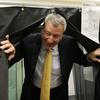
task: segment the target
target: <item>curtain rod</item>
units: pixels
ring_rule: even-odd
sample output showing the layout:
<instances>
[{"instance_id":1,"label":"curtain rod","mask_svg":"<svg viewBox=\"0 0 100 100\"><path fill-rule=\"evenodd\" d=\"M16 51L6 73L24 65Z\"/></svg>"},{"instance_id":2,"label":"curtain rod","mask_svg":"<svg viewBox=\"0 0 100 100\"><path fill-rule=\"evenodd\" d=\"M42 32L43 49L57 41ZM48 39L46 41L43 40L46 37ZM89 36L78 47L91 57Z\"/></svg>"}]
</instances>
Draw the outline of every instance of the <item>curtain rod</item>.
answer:
<instances>
[{"instance_id":1,"label":"curtain rod","mask_svg":"<svg viewBox=\"0 0 100 100\"><path fill-rule=\"evenodd\" d=\"M25 7L33 7L44 8L48 8L61 7L66 7L73 8L71 7L75 8L78 7L76 8L81 8L83 6L79 4L70 4L72 3L66 4L66 5L62 3L63 4L59 4L55 3L57 4L51 3L52 4L42 3L33 3L35 4L29 3L19 3L21 2L17 3L19 2L14 3L10 2L1 2L0 0L0 7L7 7L12 6Z\"/></svg>"}]
</instances>

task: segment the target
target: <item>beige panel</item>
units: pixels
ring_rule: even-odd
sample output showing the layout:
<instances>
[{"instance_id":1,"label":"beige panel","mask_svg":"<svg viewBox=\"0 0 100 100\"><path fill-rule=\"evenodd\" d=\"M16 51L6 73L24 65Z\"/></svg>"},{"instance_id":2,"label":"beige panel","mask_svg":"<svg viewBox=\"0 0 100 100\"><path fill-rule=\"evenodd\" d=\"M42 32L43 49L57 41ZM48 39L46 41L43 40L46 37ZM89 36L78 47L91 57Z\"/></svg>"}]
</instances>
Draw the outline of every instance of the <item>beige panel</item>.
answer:
<instances>
[{"instance_id":1,"label":"beige panel","mask_svg":"<svg viewBox=\"0 0 100 100\"><path fill-rule=\"evenodd\" d=\"M71 1L78 2L82 0L80 0L34 0L35 1L62 1L69 2L73 2ZM28 0L24 0L26 1ZM29 0L31 1L33 1L31 0Z\"/></svg>"},{"instance_id":2,"label":"beige panel","mask_svg":"<svg viewBox=\"0 0 100 100\"><path fill-rule=\"evenodd\" d=\"M39 1L40 3L44 2L55 3L60 3L58 2L62 3L66 3L64 4L69 3L79 3L83 0L33 0L35 1L31 0L25 0L26 2L30 2L29 1L34 3L35 2ZM22 1L23 0L21 0L21 1Z\"/></svg>"},{"instance_id":3,"label":"beige panel","mask_svg":"<svg viewBox=\"0 0 100 100\"><path fill-rule=\"evenodd\" d=\"M79 4L77 5L81 4L81 0L2 0L4 1L0 0L0 3L7 4L7 3L10 4L18 4L16 5L21 4L19 5L23 4L21 5L27 5L40 6L38 5L43 6L50 6L50 7L54 6L52 7L57 6L66 6L75 5Z\"/></svg>"}]
</instances>

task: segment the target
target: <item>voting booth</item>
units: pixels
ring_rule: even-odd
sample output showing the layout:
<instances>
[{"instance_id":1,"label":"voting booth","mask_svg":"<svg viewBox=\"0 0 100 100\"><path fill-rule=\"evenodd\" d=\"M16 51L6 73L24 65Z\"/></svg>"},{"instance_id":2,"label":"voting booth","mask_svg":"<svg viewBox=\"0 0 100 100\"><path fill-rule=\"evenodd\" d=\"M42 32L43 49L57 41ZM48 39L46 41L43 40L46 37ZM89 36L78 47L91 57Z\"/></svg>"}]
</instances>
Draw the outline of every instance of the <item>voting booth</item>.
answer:
<instances>
[{"instance_id":1,"label":"voting booth","mask_svg":"<svg viewBox=\"0 0 100 100\"><path fill-rule=\"evenodd\" d=\"M5 1L0 1L0 38L1 40L5 39L5 35L8 34L10 35L10 40L15 46L23 39L31 33L35 34L33 33L40 31L41 27L41 23L43 23L45 16L49 13L56 12L61 14L65 17L68 24L66 32L63 34L73 36L78 40L80 48L82 49L84 53L90 52L91 51L98 47L100 47L99 43L99 39L100 15L100 7L95 5L93 5L97 3L92 4L89 2L83 2L75 0L76 1L72 0L69 4L67 0L66 4L58 0L59 1L51 1L53 2L47 5L47 1L44 0L43 2L38 1L33 3L34 2L30 0L20 1L13 1L13 2L9 0L8 1L4 0ZM2 50L2 52L3 60L1 60L2 64L0 72L0 100L20 100L20 96L23 82L24 78L24 67L23 60L14 65L9 68L9 65L7 59L7 54L6 56ZM95 77L98 73L99 68L95 69L94 70L92 66L88 66L87 68L82 68L84 67L77 64L73 64L72 76L74 92L71 96L69 94L69 99L72 100L73 97L76 100L94 100L95 92ZM91 44L93 45L89 47L90 43ZM86 41L88 42L84 42L84 38ZM40 2L39 4L38 6L38 2ZM98 100L100 99L95 99Z\"/></svg>"}]
</instances>

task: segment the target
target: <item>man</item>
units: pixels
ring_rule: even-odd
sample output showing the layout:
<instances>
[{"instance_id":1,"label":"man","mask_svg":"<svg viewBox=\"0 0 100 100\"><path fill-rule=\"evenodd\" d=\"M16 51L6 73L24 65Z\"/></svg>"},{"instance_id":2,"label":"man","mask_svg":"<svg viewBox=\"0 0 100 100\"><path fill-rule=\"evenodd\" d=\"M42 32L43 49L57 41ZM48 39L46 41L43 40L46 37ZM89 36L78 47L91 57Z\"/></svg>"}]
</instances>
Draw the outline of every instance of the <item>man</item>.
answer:
<instances>
[{"instance_id":1,"label":"man","mask_svg":"<svg viewBox=\"0 0 100 100\"><path fill-rule=\"evenodd\" d=\"M0 48L4 50L5 53L7 53L9 61L10 66L11 65L15 63L21 59L24 58L25 72L25 78L22 90L21 99L22 100L40 100L41 83L42 77L43 72L42 74L44 60L44 56L46 52L46 50L51 50L53 58L52 63L51 81L50 92L50 100L68 100L68 81L69 77L72 67L73 63L75 62L85 66L89 64L89 63L87 59L88 56L88 59L94 59L94 52L93 52L86 56L83 53L78 46L78 45L75 39L69 36L64 36L63 34L66 29L67 25L66 21L62 16L58 14L53 13L51 14L50 14L45 18L43 30L42 30L41 34L32 34L20 42L20 44L15 47L7 40L1 42L1 46Z\"/></svg>"}]
</instances>

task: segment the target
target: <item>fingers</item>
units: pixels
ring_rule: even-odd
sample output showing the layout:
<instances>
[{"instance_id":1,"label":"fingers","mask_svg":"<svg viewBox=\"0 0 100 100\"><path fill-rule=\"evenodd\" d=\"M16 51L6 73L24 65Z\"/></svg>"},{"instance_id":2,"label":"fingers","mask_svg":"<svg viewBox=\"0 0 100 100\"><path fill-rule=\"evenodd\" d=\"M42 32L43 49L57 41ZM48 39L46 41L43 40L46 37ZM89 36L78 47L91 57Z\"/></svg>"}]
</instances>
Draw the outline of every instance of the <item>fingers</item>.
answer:
<instances>
[{"instance_id":1,"label":"fingers","mask_svg":"<svg viewBox=\"0 0 100 100\"><path fill-rule=\"evenodd\" d=\"M6 40L1 41L0 44L1 44L0 49L4 50L4 51L8 56L8 60L11 60L15 55L15 48L11 42L9 40L9 35L6 35Z\"/></svg>"},{"instance_id":2,"label":"fingers","mask_svg":"<svg viewBox=\"0 0 100 100\"><path fill-rule=\"evenodd\" d=\"M8 56L8 58L9 62L12 58L14 58L15 55L11 54Z\"/></svg>"},{"instance_id":3,"label":"fingers","mask_svg":"<svg viewBox=\"0 0 100 100\"><path fill-rule=\"evenodd\" d=\"M99 48L95 50L94 53L95 55L100 56L100 48Z\"/></svg>"},{"instance_id":4,"label":"fingers","mask_svg":"<svg viewBox=\"0 0 100 100\"><path fill-rule=\"evenodd\" d=\"M92 59L94 62L99 62L100 64L100 59L99 59L95 57Z\"/></svg>"},{"instance_id":5,"label":"fingers","mask_svg":"<svg viewBox=\"0 0 100 100\"><path fill-rule=\"evenodd\" d=\"M9 40L9 35L6 35L6 39Z\"/></svg>"},{"instance_id":6,"label":"fingers","mask_svg":"<svg viewBox=\"0 0 100 100\"><path fill-rule=\"evenodd\" d=\"M100 64L100 58L98 58L100 55L100 48L98 48L92 52L90 52L87 56L91 61L95 62L99 62Z\"/></svg>"},{"instance_id":7,"label":"fingers","mask_svg":"<svg viewBox=\"0 0 100 100\"><path fill-rule=\"evenodd\" d=\"M6 37L6 40L1 41L0 44L1 44L0 48L4 50L7 49L9 49L12 45L9 40L9 35L4 36Z\"/></svg>"},{"instance_id":8,"label":"fingers","mask_svg":"<svg viewBox=\"0 0 100 100\"><path fill-rule=\"evenodd\" d=\"M3 51L8 54L12 52L13 48L12 47L5 50Z\"/></svg>"},{"instance_id":9,"label":"fingers","mask_svg":"<svg viewBox=\"0 0 100 100\"><path fill-rule=\"evenodd\" d=\"M10 47L11 45L11 43L7 40L5 40L1 42L1 44L0 48L4 50L5 49Z\"/></svg>"}]
</instances>

